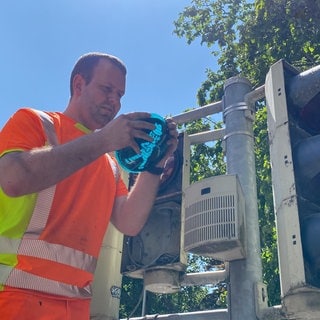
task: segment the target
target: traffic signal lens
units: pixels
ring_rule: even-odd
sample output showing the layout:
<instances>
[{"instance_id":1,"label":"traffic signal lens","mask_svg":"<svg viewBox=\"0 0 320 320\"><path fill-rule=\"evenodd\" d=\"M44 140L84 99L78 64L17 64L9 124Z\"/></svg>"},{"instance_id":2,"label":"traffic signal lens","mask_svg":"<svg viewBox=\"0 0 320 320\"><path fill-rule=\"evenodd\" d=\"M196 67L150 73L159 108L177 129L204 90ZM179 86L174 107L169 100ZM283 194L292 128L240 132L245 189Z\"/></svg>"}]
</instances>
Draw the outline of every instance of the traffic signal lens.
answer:
<instances>
[{"instance_id":1,"label":"traffic signal lens","mask_svg":"<svg viewBox=\"0 0 320 320\"><path fill-rule=\"evenodd\" d=\"M305 259L308 265L307 271L310 272L308 276L310 284L316 286L320 286L320 246L318 245L320 242L320 213L310 215L308 218L307 218L302 221L301 232L303 251Z\"/></svg>"},{"instance_id":2,"label":"traffic signal lens","mask_svg":"<svg viewBox=\"0 0 320 320\"><path fill-rule=\"evenodd\" d=\"M302 125L305 129L311 133L316 134L320 133L320 92L312 98L309 102L301 111L301 119Z\"/></svg>"},{"instance_id":3,"label":"traffic signal lens","mask_svg":"<svg viewBox=\"0 0 320 320\"><path fill-rule=\"evenodd\" d=\"M136 141L140 148L140 153L138 154L130 147L115 151L116 158L121 167L125 170L131 173L138 173L150 169L158 163L167 151L167 144L166 144L168 136L167 133L167 124L165 119L159 115L152 113L150 118L140 119L142 120L150 122L155 125L155 130L145 130L149 136L153 138L152 142L137 138Z\"/></svg>"}]
</instances>

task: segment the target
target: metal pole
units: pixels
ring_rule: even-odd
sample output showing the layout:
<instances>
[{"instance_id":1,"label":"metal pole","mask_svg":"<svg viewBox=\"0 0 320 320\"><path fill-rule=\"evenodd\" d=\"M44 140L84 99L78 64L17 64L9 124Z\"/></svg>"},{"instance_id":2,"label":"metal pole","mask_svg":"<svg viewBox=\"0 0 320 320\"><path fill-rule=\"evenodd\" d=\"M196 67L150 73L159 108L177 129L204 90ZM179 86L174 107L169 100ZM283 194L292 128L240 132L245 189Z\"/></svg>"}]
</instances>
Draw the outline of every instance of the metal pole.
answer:
<instances>
[{"instance_id":1,"label":"metal pole","mask_svg":"<svg viewBox=\"0 0 320 320\"><path fill-rule=\"evenodd\" d=\"M120 302L121 286L122 276L118 270L120 270L121 260L121 255L123 240L123 235L110 223L107 231L104 237L99 256L96 270L94 275L93 288L93 295L90 307L90 320L115 320L118 318ZM110 261L112 261L112 269L110 266Z\"/></svg>"},{"instance_id":2,"label":"metal pole","mask_svg":"<svg viewBox=\"0 0 320 320\"><path fill-rule=\"evenodd\" d=\"M217 271L212 271L193 273L187 273L182 276L180 281L181 281L180 285L183 286L188 286L205 285L210 284L212 285L217 283L221 281L225 281L227 277L227 270L215 270Z\"/></svg>"},{"instance_id":3,"label":"metal pole","mask_svg":"<svg viewBox=\"0 0 320 320\"><path fill-rule=\"evenodd\" d=\"M251 91L251 85L249 81L240 77L233 77L226 81L224 88L223 112L226 129L225 135L227 166L227 174L237 174L245 196L245 236L246 258L241 260L233 261L229 263L230 272L229 303L230 318L233 320L250 320L257 319L255 307L256 302L255 295L256 284L262 281L262 270L260 254L260 245L258 215L254 147L253 126L254 112L245 101L246 94Z\"/></svg>"},{"instance_id":4,"label":"metal pole","mask_svg":"<svg viewBox=\"0 0 320 320\"><path fill-rule=\"evenodd\" d=\"M221 101L219 101L200 107L198 107L194 109L172 117L176 123L181 124L191 121L200 119L206 117L206 116L218 113L222 111L222 105Z\"/></svg>"},{"instance_id":5,"label":"metal pole","mask_svg":"<svg viewBox=\"0 0 320 320\"><path fill-rule=\"evenodd\" d=\"M143 288L143 293L142 308L142 316L145 316L146 314L146 301L147 295L146 290L147 289Z\"/></svg>"}]
</instances>

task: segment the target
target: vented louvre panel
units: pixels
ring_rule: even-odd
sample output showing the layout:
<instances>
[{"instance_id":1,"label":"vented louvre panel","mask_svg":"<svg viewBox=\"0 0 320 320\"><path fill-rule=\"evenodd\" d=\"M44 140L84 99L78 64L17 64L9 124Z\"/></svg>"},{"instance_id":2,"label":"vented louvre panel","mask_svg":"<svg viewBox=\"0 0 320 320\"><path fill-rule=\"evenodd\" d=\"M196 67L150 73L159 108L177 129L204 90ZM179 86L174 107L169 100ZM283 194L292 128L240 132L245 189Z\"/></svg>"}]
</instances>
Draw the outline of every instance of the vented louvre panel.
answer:
<instances>
[{"instance_id":1,"label":"vented louvre panel","mask_svg":"<svg viewBox=\"0 0 320 320\"><path fill-rule=\"evenodd\" d=\"M217 176L206 179L189 186L185 191L185 234L184 243L186 251L196 253L201 255L213 257L219 260L228 261L240 259L244 258L243 238L244 228L243 220L244 212L244 199L238 179L235 175L225 175L221 176Z\"/></svg>"}]
</instances>

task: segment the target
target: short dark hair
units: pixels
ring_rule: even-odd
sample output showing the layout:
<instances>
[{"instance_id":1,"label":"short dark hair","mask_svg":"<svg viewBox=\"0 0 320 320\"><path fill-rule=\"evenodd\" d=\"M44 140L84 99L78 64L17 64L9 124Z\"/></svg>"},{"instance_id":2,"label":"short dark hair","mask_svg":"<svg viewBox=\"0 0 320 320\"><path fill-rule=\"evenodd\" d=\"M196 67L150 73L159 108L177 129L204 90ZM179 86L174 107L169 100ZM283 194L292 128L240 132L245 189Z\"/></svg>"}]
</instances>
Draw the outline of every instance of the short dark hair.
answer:
<instances>
[{"instance_id":1,"label":"short dark hair","mask_svg":"<svg viewBox=\"0 0 320 320\"><path fill-rule=\"evenodd\" d=\"M71 98L73 95L73 80L76 75L79 74L84 78L87 85L91 81L93 73L95 67L101 59L105 59L109 61L119 68L121 72L122 72L125 76L127 72L126 67L120 59L115 56L109 54L97 52L92 52L83 55L79 58L74 67L71 74L70 79L70 90Z\"/></svg>"}]
</instances>

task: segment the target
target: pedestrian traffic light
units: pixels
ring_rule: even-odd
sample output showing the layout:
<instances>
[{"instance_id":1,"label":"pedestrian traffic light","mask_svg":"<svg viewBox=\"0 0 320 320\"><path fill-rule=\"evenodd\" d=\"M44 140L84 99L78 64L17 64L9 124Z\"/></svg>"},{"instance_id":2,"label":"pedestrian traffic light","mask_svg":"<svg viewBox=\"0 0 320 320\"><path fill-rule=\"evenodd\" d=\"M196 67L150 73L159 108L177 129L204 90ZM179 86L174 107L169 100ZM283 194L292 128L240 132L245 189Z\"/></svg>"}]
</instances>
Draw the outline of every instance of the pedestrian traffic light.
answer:
<instances>
[{"instance_id":1,"label":"pedestrian traffic light","mask_svg":"<svg viewBox=\"0 0 320 320\"><path fill-rule=\"evenodd\" d=\"M183 272L186 266L186 258L181 243L181 216L182 186L184 163L184 134L180 133L179 138L178 147L174 154L167 161L162 175L159 190L153 208L145 225L138 235L133 237L125 236L124 240L121 267L121 273L134 278L144 278L146 289L154 292L169 293L177 291L179 287L178 279L179 273ZM130 174L129 179L129 188L133 185L137 174Z\"/></svg>"},{"instance_id":2,"label":"pedestrian traffic light","mask_svg":"<svg viewBox=\"0 0 320 320\"><path fill-rule=\"evenodd\" d=\"M278 238L278 246L282 295L284 295L294 288L307 284L320 288L320 251L319 247L320 239L320 65L303 72L299 71L284 60L280 60L271 67L266 79L265 89L268 112L268 124L270 148L271 169Z\"/></svg>"}]
</instances>

